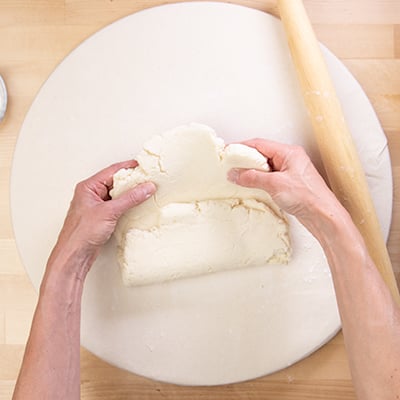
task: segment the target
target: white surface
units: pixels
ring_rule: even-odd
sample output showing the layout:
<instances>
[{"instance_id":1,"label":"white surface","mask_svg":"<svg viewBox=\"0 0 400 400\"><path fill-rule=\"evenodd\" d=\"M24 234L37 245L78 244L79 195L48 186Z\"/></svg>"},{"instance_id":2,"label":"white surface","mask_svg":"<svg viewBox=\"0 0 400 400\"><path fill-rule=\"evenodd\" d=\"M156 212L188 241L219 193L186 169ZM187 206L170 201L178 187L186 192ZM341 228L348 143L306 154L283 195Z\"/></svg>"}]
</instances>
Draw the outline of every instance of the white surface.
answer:
<instances>
[{"instance_id":1,"label":"white surface","mask_svg":"<svg viewBox=\"0 0 400 400\"><path fill-rule=\"evenodd\" d=\"M34 285L38 287L48 255L64 218L76 182L115 161L129 158L137 153L146 139L175 126L195 121L212 126L227 142L258 136L304 145L316 163L320 165L280 23L262 12L227 4L199 3L182 3L152 9L127 17L105 28L78 47L51 75L33 104L20 133L12 171L11 198L13 222L21 256ZM291 220L293 261L287 266L252 268L134 289L122 287L115 257L115 243L109 243L89 274L84 293L82 320L82 342L85 347L109 362L137 373L165 381L188 384L218 384L249 379L286 367L319 347L339 329L339 320L329 272L324 256L313 238L296 221ZM384 233L388 232L391 215L391 172L386 140L368 100L357 83L339 61L324 48L326 59L367 174Z\"/></svg>"},{"instance_id":2,"label":"white surface","mask_svg":"<svg viewBox=\"0 0 400 400\"><path fill-rule=\"evenodd\" d=\"M227 174L233 168L270 169L265 157L255 149L238 143L226 145L211 128L200 124L191 124L178 127L150 139L136 158L140 164L136 168L122 169L114 175L111 197L116 198L127 190L146 181L152 181L157 187L157 192L150 198L128 212L119 220L115 235L118 245L118 256L124 284L128 286L144 285L245 267L261 266L267 264L287 264L291 254L288 229L286 218L267 192L259 189L241 187L227 180Z\"/></svg>"}]
</instances>

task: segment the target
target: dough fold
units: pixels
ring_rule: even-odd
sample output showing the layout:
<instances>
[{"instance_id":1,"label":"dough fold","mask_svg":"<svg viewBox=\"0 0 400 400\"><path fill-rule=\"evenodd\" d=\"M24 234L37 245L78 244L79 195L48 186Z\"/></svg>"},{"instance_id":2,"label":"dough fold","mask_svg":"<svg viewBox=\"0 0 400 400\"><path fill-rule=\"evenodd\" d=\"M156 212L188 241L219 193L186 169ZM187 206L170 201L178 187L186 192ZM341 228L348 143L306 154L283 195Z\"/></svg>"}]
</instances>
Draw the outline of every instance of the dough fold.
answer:
<instances>
[{"instance_id":1,"label":"dough fold","mask_svg":"<svg viewBox=\"0 0 400 400\"><path fill-rule=\"evenodd\" d=\"M228 181L227 174L231 168L251 168L269 171L267 159L256 150L241 144L231 144L226 146L211 128L197 123L176 128L161 135L157 135L144 145L137 157L140 166L134 169L122 169L115 174L111 197L116 198L131 187L146 181L153 181L157 186L157 192L153 197L128 212L120 219L115 232L119 247L118 258L125 286L133 286L150 284L242 267L259 266L271 263L285 264L289 261L291 252L287 221L283 213L267 193L261 190L241 187Z\"/></svg>"}]
</instances>

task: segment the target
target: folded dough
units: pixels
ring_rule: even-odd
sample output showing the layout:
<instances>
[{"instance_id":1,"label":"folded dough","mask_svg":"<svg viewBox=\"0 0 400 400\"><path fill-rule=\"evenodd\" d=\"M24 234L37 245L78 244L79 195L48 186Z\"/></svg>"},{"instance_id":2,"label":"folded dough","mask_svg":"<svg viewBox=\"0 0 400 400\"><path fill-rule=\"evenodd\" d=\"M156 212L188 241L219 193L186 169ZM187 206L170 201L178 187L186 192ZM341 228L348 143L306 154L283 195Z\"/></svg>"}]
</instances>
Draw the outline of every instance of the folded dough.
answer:
<instances>
[{"instance_id":1,"label":"folded dough","mask_svg":"<svg viewBox=\"0 0 400 400\"><path fill-rule=\"evenodd\" d=\"M287 221L279 208L265 191L241 187L228 181L226 177L230 168L252 168L268 171L269 167L265 157L256 150L241 144L231 144L226 146L211 128L197 123L176 128L161 135L157 135L144 145L137 158L139 165L136 169L122 169L115 174L111 197L116 198L131 187L146 181L153 181L157 186L157 192L152 198L129 211L120 219L115 233L119 248L118 258L121 268L123 281L126 286L142 285L248 266L264 265L268 263L287 263L291 254Z\"/></svg>"}]
</instances>

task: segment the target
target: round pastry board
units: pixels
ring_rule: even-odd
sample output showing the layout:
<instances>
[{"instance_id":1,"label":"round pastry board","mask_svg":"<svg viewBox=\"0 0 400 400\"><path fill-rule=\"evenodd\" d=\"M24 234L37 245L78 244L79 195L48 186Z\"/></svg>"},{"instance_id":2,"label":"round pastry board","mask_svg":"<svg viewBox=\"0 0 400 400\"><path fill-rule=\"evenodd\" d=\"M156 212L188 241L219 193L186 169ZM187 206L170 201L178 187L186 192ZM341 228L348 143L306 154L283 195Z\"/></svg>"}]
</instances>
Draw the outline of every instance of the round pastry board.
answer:
<instances>
[{"instance_id":1,"label":"round pastry board","mask_svg":"<svg viewBox=\"0 0 400 400\"><path fill-rule=\"evenodd\" d=\"M148 138L173 127L195 121L211 126L228 142L254 137L265 137L283 142L303 144L320 170L321 164L314 143L280 21L260 11L230 4L201 2L169 5L146 10L124 18L98 32L73 51L56 69L41 89L27 116L19 137L14 159L11 184L12 216L18 247L26 269L35 287L39 287L45 264L63 221L76 183L109 164L134 157ZM338 331L340 323L329 269L319 244L295 219L289 218L294 258L287 266L266 266L227 272L139 288L123 288L117 267L115 242L111 239L88 275L83 297L81 338L83 346L110 363L148 377L173 383L196 385L214 385L251 379L286 367L317 349ZM387 237L391 216L392 185L390 163L386 140L372 108L361 88L341 63L326 48L322 48L366 172L383 231Z\"/></svg>"}]
</instances>

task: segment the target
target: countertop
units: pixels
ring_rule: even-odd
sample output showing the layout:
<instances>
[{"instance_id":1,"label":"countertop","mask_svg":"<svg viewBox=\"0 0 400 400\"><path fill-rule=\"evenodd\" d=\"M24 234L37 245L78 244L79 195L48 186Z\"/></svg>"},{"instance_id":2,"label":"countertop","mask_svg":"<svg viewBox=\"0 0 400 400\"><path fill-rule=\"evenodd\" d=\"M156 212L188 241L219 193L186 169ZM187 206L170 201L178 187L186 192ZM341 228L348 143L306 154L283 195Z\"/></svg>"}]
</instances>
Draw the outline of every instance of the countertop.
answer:
<instances>
[{"instance_id":1,"label":"countertop","mask_svg":"<svg viewBox=\"0 0 400 400\"><path fill-rule=\"evenodd\" d=\"M10 215L9 183L13 152L22 122L39 88L62 59L85 39L101 28L122 17L142 9L173 1L146 0L27 0L0 0L0 72L6 83L9 94L9 103L6 118L0 125L0 266L0 400L10 399L21 362L37 297L20 261L15 244ZM394 204L392 222L388 246L397 280L400 281L400 13L400 2L396 0L305 0L306 7L319 39L342 60L360 83L375 109L389 142L394 180ZM113 367L83 349L81 353L81 379L82 399L166 399L228 399L355 399L342 336L340 332L333 340L308 358L281 372L248 382L217 387L181 387L152 381ZM276 4L273 0L229 1L276 14Z\"/></svg>"}]
</instances>

